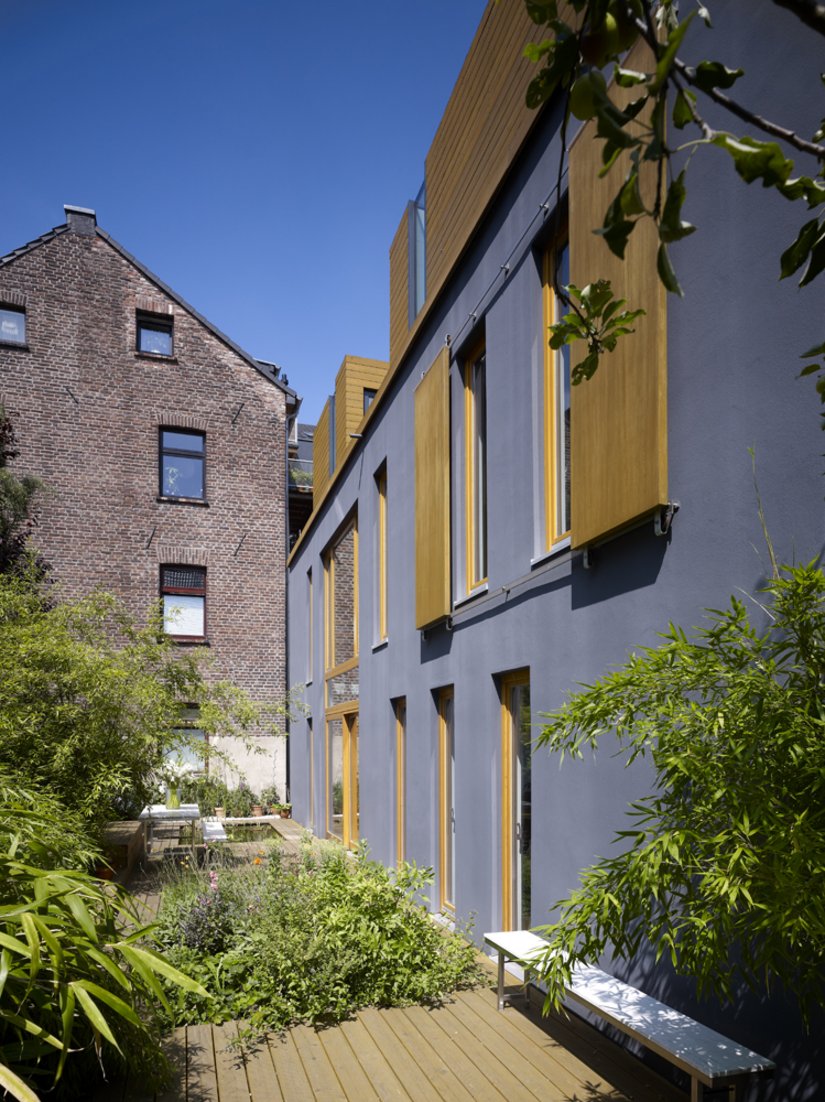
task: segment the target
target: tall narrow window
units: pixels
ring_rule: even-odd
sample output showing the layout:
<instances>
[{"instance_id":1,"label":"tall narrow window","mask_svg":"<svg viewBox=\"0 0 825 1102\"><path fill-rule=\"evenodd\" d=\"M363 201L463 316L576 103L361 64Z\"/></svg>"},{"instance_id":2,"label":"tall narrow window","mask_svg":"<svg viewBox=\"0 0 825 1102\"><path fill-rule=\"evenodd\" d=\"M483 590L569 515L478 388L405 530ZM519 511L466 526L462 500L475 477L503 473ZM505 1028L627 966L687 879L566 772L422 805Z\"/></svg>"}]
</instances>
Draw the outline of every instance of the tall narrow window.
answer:
<instances>
[{"instance_id":1,"label":"tall narrow window","mask_svg":"<svg viewBox=\"0 0 825 1102\"><path fill-rule=\"evenodd\" d=\"M314 827L315 817L315 754L313 730L313 721L311 716L307 716L307 751L308 773L308 796L307 805L309 812L309 823Z\"/></svg>"},{"instance_id":2,"label":"tall narrow window","mask_svg":"<svg viewBox=\"0 0 825 1102\"><path fill-rule=\"evenodd\" d=\"M546 544L549 549L569 536L571 504L570 493L570 346L566 345L556 352L547 343L545 349L544 394L545 444L545 492ZM544 308L546 327L558 321L565 310L555 288L569 284L569 249L566 243L545 253L544 268Z\"/></svg>"},{"instance_id":3,"label":"tall narrow window","mask_svg":"<svg viewBox=\"0 0 825 1102\"><path fill-rule=\"evenodd\" d=\"M401 697L394 701L395 737L395 797L396 841L396 859L399 864L405 859L405 785L406 773L405 769L406 741L406 698Z\"/></svg>"},{"instance_id":4,"label":"tall narrow window","mask_svg":"<svg viewBox=\"0 0 825 1102\"><path fill-rule=\"evenodd\" d=\"M482 344L466 362L464 377L465 386L466 494L467 564L467 586L468 592L487 580L487 412L486 389L486 349Z\"/></svg>"},{"instance_id":5,"label":"tall narrow window","mask_svg":"<svg viewBox=\"0 0 825 1102\"><path fill-rule=\"evenodd\" d=\"M164 632L181 642L203 642L206 634L205 623L206 567L183 565L165 565L161 568L161 588Z\"/></svg>"},{"instance_id":6,"label":"tall narrow window","mask_svg":"<svg viewBox=\"0 0 825 1102\"><path fill-rule=\"evenodd\" d=\"M387 468L385 462L375 475L377 498L376 552L376 617L377 641L381 642L387 639L388 634L387 623L387 571L388 567L387 546Z\"/></svg>"},{"instance_id":7,"label":"tall narrow window","mask_svg":"<svg viewBox=\"0 0 825 1102\"><path fill-rule=\"evenodd\" d=\"M376 396L377 392L377 388L363 387L363 412L366 413L372 404Z\"/></svg>"},{"instance_id":8,"label":"tall narrow window","mask_svg":"<svg viewBox=\"0 0 825 1102\"><path fill-rule=\"evenodd\" d=\"M409 273L408 279L409 295L408 321L411 327L424 304L426 296L426 184L423 183L416 199L408 204L408 239Z\"/></svg>"},{"instance_id":9,"label":"tall narrow window","mask_svg":"<svg viewBox=\"0 0 825 1102\"><path fill-rule=\"evenodd\" d=\"M358 712L351 712L333 716L327 721L327 833L351 848L357 843L359 835L358 727Z\"/></svg>"},{"instance_id":10,"label":"tall narrow window","mask_svg":"<svg viewBox=\"0 0 825 1102\"><path fill-rule=\"evenodd\" d=\"M502 929L529 929L531 925L531 755L532 741L529 672L525 670L503 678L501 686L502 728Z\"/></svg>"},{"instance_id":11,"label":"tall narrow window","mask_svg":"<svg viewBox=\"0 0 825 1102\"><path fill-rule=\"evenodd\" d=\"M312 567L307 570L307 601L308 609L307 632L307 682L313 681L314 661L314 603L313 576Z\"/></svg>"},{"instance_id":12,"label":"tall narrow window","mask_svg":"<svg viewBox=\"0 0 825 1102\"><path fill-rule=\"evenodd\" d=\"M455 911L455 850L456 828L455 805L455 748L454 725L454 689L450 686L440 690L438 697L439 741L439 802L440 808L439 821L440 856L439 889L441 910Z\"/></svg>"},{"instance_id":13,"label":"tall narrow window","mask_svg":"<svg viewBox=\"0 0 825 1102\"><path fill-rule=\"evenodd\" d=\"M159 494L163 497L170 497L193 501L203 501L205 496L205 433L185 430L161 428L160 433L159 466Z\"/></svg>"}]
</instances>

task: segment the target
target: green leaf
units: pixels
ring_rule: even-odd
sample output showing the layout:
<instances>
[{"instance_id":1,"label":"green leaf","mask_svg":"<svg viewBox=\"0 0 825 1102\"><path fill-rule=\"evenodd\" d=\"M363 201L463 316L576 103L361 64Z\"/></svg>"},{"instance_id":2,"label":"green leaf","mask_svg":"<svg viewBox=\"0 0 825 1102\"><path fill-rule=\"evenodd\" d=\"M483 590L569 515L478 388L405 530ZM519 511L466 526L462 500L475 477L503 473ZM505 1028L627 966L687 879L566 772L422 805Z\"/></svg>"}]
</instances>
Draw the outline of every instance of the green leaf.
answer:
<instances>
[{"instance_id":1,"label":"green leaf","mask_svg":"<svg viewBox=\"0 0 825 1102\"><path fill-rule=\"evenodd\" d=\"M65 901L77 922L80 927L93 943L97 943L98 939L97 931L93 920L85 904L80 896L75 892L71 892L65 896Z\"/></svg>"},{"instance_id":2,"label":"green leaf","mask_svg":"<svg viewBox=\"0 0 825 1102\"><path fill-rule=\"evenodd\" d=\"M140 1020L134 1011L126 1002L116 995L91 981L85 980L78 980L69 986L74 990L80 988L88 992L117 1012L123 1018L139 1029L141 1024Z\"/></svg>"},{"instance_id":3,"label":"green leaf","mask_svg":"<svg viewBox=\"0 0 825 1102\"><path fill-rule=\"evenodd\" d=\"M683 170L669 186L658 229L660 239L664 244L679 240L696 231L694 225L680 220L681 208L686 196L686 189L684 184L685 170Z\"/></svg>"},{"instance_id":4,"label":"green leaf","mask_svg":"<svg viewBox=\"0 0 825 1102\"><path fill-rule=\"evenodd\" d=\"M211 997L207 991L200 984L169 964L166 960L154 952L134 946L127 946L123 943L117 943L111 947L117 949L133 961L138 960L147 968L161 975L168 980L186 990L205 997Z\"/></svg>"},{"instance_id":5,"label":"green leaf","mask_svg":"<svg viewBox=\"0 0 825 1102\"><path fill-rule=\"evenodd\" d=\"M808 358L814 356L825 355L825 341L823 343L813 348L802 354L800 358Z\"/></svg>"},{"instance_id":6,"label":"green leaf","mask_svg":"<svg viewBox=\"0 0 825 1102\"><path fill-rule=\"evenodd\" d=\"M678 129L682 129L692 121L694 117L692 107L696 102L696 98L694 94L688 90L679 89L675 98L672 115L674 124Z\"/></svg>"},{"instance_id":7,"label":"green leaf","mask_svg":"<svg viewBox=\"0 0 825 1102\"><path fill-rule=\"evenodd\" d=\"M825 228L824 228L811 248L810 255L810 259L805 273L799 284L800 287L810 284L825 267Z\"/></svg>"},{"instance_id":8,"label":"green leaf","mask_svg":"<svg viewBox=\"0 0 825 1102\"><path fill-rule=\"evenodd\" d=\"M708 61L702 61L690 75L693 83L704 92L709 92L716 88L729 89L744 73L743 69L730 69L718 62Z\"/></svg>"},{"instance_id":9,"label":"green leaf","mask_svg":"<svg viewBox=\"0 0 825 1102\"><path fill-rule=\"evenodd\" d=\"M780 262L781 272L780 279L787 278L799 269L808 258L812 247L818 236L819 224L818 219L813 219L802 226L794 242L783 252Z\"/></svg>"},{"instance_id":10,"label":"green leaf","mask_svg":"<svg viewBox=\"0 0 825 1102\"><path fill-rule=\"evenodd\" d=\"M19 1102L40 1102L38 1095L17 1075L6 1065L0 1062L0 1086Z\"/></svg>"},{"instance_id":11,"label":"green leaf","mask_svg":"<svg viewBox=\"0 0 825 1102\"><path fill-rule=\"evenodd\" d=\"M786 158L776 142L758 141L749 137L736 138L727 133L719 133L712 140L713 144L725 149L732 157L736 171L748 184L760 178L764 187L777 187L785 184L793 168L793 162Z\"/></svg>"},{"instance_id":12,"label":"green leaf","mask_svg":"<svg viewBox=\"0 0 825 1102\"><path fill-rule=\"evenodd\" d=\"M683 297L683 292L678 282L668 254L666 245L664 242L660 244L657 254L657 272L662 283L668 291Z\"/></svg>"},{"instance_id":13,"label":"green leaf","mask_svg":"<svg viewBox=\"0 0 825 1102\"><path fill-rule=\"evenodd\" d=\"M655 79L652 84L652 91L658 91L666 81L679 48L693 18L696 13L692 11L686 19L675 27L670 33L664 50L657 64Z\"/></svg>"},{"instance_id":14,"label":"green leaf","mask_svg":"<svg viewBox=\"0 0 825 1102\"><path fill-rule=\"evenodd\" d=\"M94 1029L119 1051L121 1050L104 1016L90 994L77 982L73 982L69 985L74 993L81 1008Z\"/></svg>"},{"instance_id":15,"label":"green leaf","mask_svg":"<svg viewBox=\"0 0 825 1102\"><path fill-rule=\"evenodd\" d=\"M622 212L627 216L644 214L646 209L642 199L639 184L639 175L638 168L634 166L620 192L620 203Z\"/></svg>"}]
</instances>

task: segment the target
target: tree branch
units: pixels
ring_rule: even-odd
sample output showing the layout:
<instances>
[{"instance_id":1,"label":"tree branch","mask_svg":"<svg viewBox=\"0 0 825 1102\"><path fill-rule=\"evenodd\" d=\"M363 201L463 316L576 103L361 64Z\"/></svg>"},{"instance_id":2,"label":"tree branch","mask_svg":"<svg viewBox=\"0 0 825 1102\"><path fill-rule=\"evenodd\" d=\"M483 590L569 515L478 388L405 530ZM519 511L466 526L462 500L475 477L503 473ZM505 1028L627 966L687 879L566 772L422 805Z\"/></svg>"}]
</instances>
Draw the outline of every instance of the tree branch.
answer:
<instances>
[{"instance_id":1,"label":"tree branch","mask_svg":"<svg viewBox=\"0 0 825 1102\"><path fill-rule=\"evenodd\" d=\"M721 106L744 121L784 141L802 152L808 153L820 160L825 160L825 145L815 143L801 137L794 132L754 113L715 88L708 89L700 88L702 92ZM690 68L677 57L674 61L674 67L686 81L694 87L698 87L692 77Z\"/></svg>"},{"instance_id":2,"label":"tree branch","mask_svg":"<svg viewBox=\"0 0 825 1102\"><path fill-rule=\"evenodd\" d=\"M825 35L825 3L821 3L816 0L772 0L776 5L784 8L791 12L804 23L819 34Z\"/></svg>"}]
</instances>

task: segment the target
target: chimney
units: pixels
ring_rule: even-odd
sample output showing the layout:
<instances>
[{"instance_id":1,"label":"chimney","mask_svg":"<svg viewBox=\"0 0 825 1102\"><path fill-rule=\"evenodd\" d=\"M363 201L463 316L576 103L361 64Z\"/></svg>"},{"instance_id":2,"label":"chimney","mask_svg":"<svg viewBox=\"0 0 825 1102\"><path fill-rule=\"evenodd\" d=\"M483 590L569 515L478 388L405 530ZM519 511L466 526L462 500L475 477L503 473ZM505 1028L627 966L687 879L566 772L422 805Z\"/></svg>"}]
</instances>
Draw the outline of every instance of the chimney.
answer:
<instances>
[{"instance_id":1,"label":"chimney","mask_svg":"<svg viewBox=\"0 0 825 1102\"><path fill-rule=\"evenodd\" d=\"M94 210L72 205L64 205L64 209L69 231L83 235L94 235L96 224L96 215Z\"/></svg>"}]
</instances>

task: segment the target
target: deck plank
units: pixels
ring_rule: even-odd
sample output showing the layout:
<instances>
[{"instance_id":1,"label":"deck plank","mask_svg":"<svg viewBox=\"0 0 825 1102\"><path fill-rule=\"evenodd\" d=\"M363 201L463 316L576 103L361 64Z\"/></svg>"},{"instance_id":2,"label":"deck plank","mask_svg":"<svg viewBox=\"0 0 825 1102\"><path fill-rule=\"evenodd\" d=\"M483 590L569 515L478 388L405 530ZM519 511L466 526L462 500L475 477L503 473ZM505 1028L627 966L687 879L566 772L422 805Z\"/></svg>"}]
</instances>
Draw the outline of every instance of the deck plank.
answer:
<instances>
[{"instance_id":1,"label":"deck plank","mask_svg":"<svg viewBox=\"0 0 825 1102\"><path fill-rule=\"evenodd\" d=\"M211 1025L186 1026L187 1059L186 1064L186 1102L218 1102L218 1092L212 1031Z\"/></svg>"},{"instance_id":2,"label":"deck plank","mask_svg":"<svg viewBox=\"0 0 825 1102\"><path fill-rule=\"evenodd\" d=\"M535 1045L514 1043L523 1039L516 1031L513 1037L506 1037L481 1015L462 998L457 996L451 1007L452 1013L465 1027L478 1044L488 1051L495 1053L498 1060L537 1100L546 1097L549 1087L558 1092L568 1091L572 1084L563 1082L565 1077L563 1068L550 1059L545 1059L543 1067L538 1068L533 1058Z\"/></svg>"},{"instance_id":3,"label":"deck plank","mask_svg":"<svg viewBox=\"0 0 825 1102\"><path fill-rule=\"evenodd\" d=\"M164 1039L162 1046L164 1054L169 1063L171 1071L170 1081L165 1089L156 1095L156 1102L186 1102L187 1037L185 1027L177 1027Z\"/></svg>"},{"instance_id":4,"label":"deck plank","mask_svg":"<svg viewBox=\"0 0 825 1102\"><path fill-rule=\"evenodd\" d=\"M318 1038L316 1030L306 1025L300 1025L290 1030L290 1034L294 1042L313 1092L312 1097L318 1102L348 1102L334 1071Z\"/></svg>"},{"instance_id":5,"label":"deck plank","mask_svg":"<svg viewBox=\"0 0 825 1102\"><path fill-rule=\"evenodd\" d=\"M244 1041L244 1057L247 1080L251 1102L284 1102L284 1098L272 1060L267 1038ZM248 1023L242 1021L238 1023L239 1030L245 1028Z\"/></svg>"},{"instance_id":6,"label":"deck plank","mask_svg":"<svg viewBox=\"0 0 825 1102\"><path fill-rule=\"evenodd\" d=\"M455 1013L455 1003L448 1002L432 1015L439 1026L450 1038L458 1049L484 1076L493 1089L498 1091L511 1102L535 1102L536 1096L511 1071L504 1062L504 1053L499 1047L494 1051L485 1047Z\"/></svg>"},{"instance_id":7,"label":"deck plank","mask_svg":"<svg viewBox=\"0 0 825 1102\"><path fill-rule=\"evenodd\" d=\"M499 1090L487 1077L475 1062L475 1052L472 1060L457 1042L455 1033L448 1024L442 1027L439 1017L440 1010L428 1010L421 1006L411 1006L403 1011L416 1026L431 1046L448 1065L477 1102L502 1102L506 1099L510 1102L510 1098Z\"/></svg>"},{"instance_id":8,"label":"deck plank","mask_svg":"<svg viewBox=\"0 0 825 1102\"><path fill-rule=\"evenodd\" d=\"M380 1095L374 1087L359 1059L360 1054L352 1047L352 1042L341 1028L322 1029L317 1034L331 1064L334 1068L345 1094L348 1099L358 1099L362 1102L379 1102Z\"/></svg>"},{"instance_id":9,"label":"deck plank","mask_svg":"<svg viewBox=\"0 0 825 1102\"><path fill-rule=\"evenodd\" d=\"M406 1049L423 1079L429 1082L442 1102L474 1102L473 1096L456 1076L449 1064L427 1041L425 1035L417 1028L405 1010L391 1010L387 1009L376 1012L399 1041Z\"/></svg>"},{"instance_id":10,"label":"deck plank","mask_svg":"<svg viewBox=\"0 0 825 1102\"><path fill-rule=\"evenodd\" d=\"M307 1076L293 1037L291 1031L280 1035L272 1035L267 1039L271 1058L283 1096L290 1102L313 1102L314 1096L312 1088Z\"/></svg>"},{"instance_id":11,"label":"deck plank","mask_svg":"<svg viewBox=\"0 0 825 1102\"><path fill-rule=\"evenodd\" d=\"M231 1022L212 1026L219 1102L250 1102L250 1094L245 1063L238 1047L230 1047L233 1041L237 1041L238 1033L236 1023Z\"/></svg>"},{"instance_id":12,"label":"deck plank","mask_svg":"<svg viewBox=\"0 0 825 1102\"><path fill-rule=\"evenodd\" d=\"M340 1028L381 1100L393 1100L393 1102L409 1102L409 1095L386 1058L377 1046L363 1023L358 1018L340 1023Z\"/></svg>"},{"instance_id":13,"label":"deck plank","mask_svg":"<svg viewBox=\"0 0 825 1102\"><path fill-rule=\"evenodd\" d=\"M359 1018L382 1053L396 1072L412 1102L440 1102L441 1096L417 1063L400 1038L394 1033L387 1020L386 1015L374 1008L368 1008L360 1012Z\"/></svg>"}]
</instances>

